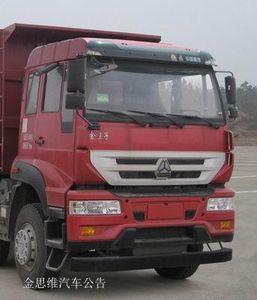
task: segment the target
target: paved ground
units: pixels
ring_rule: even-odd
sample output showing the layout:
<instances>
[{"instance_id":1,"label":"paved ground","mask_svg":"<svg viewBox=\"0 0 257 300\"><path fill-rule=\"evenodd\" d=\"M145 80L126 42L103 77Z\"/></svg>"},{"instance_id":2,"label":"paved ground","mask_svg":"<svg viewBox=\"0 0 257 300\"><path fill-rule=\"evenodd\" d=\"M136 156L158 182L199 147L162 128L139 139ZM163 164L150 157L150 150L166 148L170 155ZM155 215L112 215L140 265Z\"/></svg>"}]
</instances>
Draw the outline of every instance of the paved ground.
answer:
<instances>
[{"instance_id":1,"label":"paved ground","mask_svg":"<svg viewBox=\"0 0 257 300\"><path fill-rule=\"evenodd\" d=\"M7 266L0 269L0 300L26 299L30 300L51 299L150 299L158 300L163 299L232 299L257 300L257 243L256 239L257 225L257 147L238 147L236 150L236 165L232 180L229 185L237 191L236 201L235 202L237 214L236 234L232 245L234 249L234 256L232 261L224 264L207 265L201 266L198 272L189 279L181 282L172 281L161 279L152 270L142 271L136 271L101 274L94 274L90 276L94 280L101 275L106 281L105 289L62 289L42 291L38 292L29 290L23 288L16 273L14 264L11 258Z\"/></svg>"}]
</instances>

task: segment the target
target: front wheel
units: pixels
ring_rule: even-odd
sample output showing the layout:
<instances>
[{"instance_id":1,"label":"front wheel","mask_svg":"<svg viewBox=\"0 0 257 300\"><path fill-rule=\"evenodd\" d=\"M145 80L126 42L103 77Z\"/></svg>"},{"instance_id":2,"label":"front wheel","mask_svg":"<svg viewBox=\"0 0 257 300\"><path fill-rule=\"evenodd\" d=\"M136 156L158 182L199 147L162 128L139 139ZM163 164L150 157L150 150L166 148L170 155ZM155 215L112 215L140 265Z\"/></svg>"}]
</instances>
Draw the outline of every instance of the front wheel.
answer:
<instances>
[{"instance_id":1,"label":"front wheel","mask_svg":"<svg viewBox=\"0 0 257 300\"><path fill-rule=\"evenodd\" d=\"M14 254L15 258L16 268L21 279L23 283L27 280L36 283L40 278L44 278L49 277L50 273L46 269L46 263L48 255L48 250L44 242L44 218L42 210L40 204L28 204L22 208L19 214L16 222L14 240Z\"/></svg>"},{"instance_id":2,"label":"front wheel","mask_svg":"<svg viewBox=\"0 0 257 300\"><path fill-rule=\"evenodd\" d=\"M179 267L161 268L155 268L155 271L162 277L163 277L175 280L183 280L193 275L197 270L199 266L197 263L196 265L192 265L183 267ZM203 245L189 245L188 248L188 252L198 252L203 250Z\"/></svg>"},{"instance_id":3,"label":"front wheel","mask_svg":"<svg viewBox=\"0 0 257 300\"><path fill-rule=\"evenodd\" d=\"M195 273L199 266L200 265L195 265L191 266L184 267L166 268L156 268L155 271L162 277L163 277L176 280L182 280L187 278L191 276Z\"/></svg>"}]
</instances>

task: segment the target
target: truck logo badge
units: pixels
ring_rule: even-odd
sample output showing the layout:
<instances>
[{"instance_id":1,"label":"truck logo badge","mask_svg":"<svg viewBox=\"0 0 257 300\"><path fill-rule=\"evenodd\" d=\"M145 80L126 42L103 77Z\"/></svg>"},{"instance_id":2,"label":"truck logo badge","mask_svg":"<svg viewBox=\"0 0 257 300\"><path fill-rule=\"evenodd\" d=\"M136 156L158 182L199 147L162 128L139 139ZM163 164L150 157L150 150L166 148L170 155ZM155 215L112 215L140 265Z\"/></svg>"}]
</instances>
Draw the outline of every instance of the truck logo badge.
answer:
<instances>
[{"instance_id":1,"label":"truck logo badge","mask_svg":"<svg viewBox=\"0 0 257 300\"><path fill-rule=\"evenodd\" d=\"M156 178L159 179L167 179L171 177L171 170L168 159L166 158L162 158L158 160L157 165L157 171L155 173Z\"/></svg>"}]
</instances>

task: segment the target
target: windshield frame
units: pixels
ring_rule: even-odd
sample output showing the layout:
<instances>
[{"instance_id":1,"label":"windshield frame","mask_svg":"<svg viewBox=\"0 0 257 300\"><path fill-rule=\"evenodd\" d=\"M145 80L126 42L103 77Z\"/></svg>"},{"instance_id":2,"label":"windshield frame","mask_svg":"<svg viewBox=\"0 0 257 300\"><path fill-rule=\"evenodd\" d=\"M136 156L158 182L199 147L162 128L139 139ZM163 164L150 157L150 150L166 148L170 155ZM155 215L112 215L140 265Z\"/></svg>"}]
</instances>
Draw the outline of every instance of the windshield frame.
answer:
<instances>
[{"instance_id":1,"label":"windshield frame","mask_svg":"<svg viewBox=\"0 0 257 300\"><path fill-rule=\"evenodd\" d=\"M194 69L196 70L202 69L208 71L207 74L210 75L214 93L217 100L217 103L220 107L222 113L222 117L218 118L211 118L207 117L207 119L213 122L220 127L226 125L227 121L225 106L224 100L223 100L217 78L216 77L214 69L211 65L195 65L183 63L173 62L164 62L156 60L146 60L131 58L107 57L103 57L113 62L118 61L124 61L128 63L132 62L134 63L141 62L145 62L155 64L159 64L173 66L176 68ZM89 91L88 82L88 74L85 81L86 89L86 95L85 108L84 112L86 117L91 121L104 122L131 123L131 119L121 115L114 115L103 112L97 112L87 111L88 92ZM185 117L184 122L185 124L206 125L206 122L199 119L186 119ZM139 115L131 113L131 115L135 115L144 122L150 122L153 117L145 115L137 116ZM88 59L95 56L87 56L86 61L86 67L88 64ZM130 113L126 110L122 110L121 112ZM96 76L100 76L107 73L105 72L103 74L99 74ZM109 70L115 72L116 68ZM159 74L154 72L153 72L153 74ZM95 108L90 106L88 108ZM85 70L88 70L87 66ZM183 118L183 115L180 116Z\"/></svg>"}]
</instances>

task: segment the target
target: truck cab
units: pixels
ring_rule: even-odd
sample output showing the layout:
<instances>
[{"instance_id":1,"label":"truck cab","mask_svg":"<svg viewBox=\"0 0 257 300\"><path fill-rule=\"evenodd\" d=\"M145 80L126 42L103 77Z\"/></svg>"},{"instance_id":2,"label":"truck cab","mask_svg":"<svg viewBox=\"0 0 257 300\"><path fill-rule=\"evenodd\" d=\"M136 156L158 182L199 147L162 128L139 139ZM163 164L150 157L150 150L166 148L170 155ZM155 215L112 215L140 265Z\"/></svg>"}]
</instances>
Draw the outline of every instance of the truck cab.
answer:
<instances>
[{"instance_id":1,"label":"truck cab","mask_svg":"<svg viewBox=\"0 0 257 300\"><path fill-rule=\"evenodd\" d=\"M2 177L3 195L1 202L2 239L6 246L13 239L16 265L22 281L59 273L66 263L71 270L97 272L154 268L159 275L174 279L183 279L192 275L200 264L222 262L232 259L232 249L223 247L222 242L232 242L234 229L233 191L225 186L232 174L234 157L233 152L233 135L227 126L228 117L235 116L235 77L226 77L227 102L222 97L214 69L214 59L209 53L160 42L160 37L117 33L92 32L87 31L84 36L61 40L38 46L29 54L25 69L20 112L18 147L10 169L10 177Z\"/></svg>"}]
</instances>

